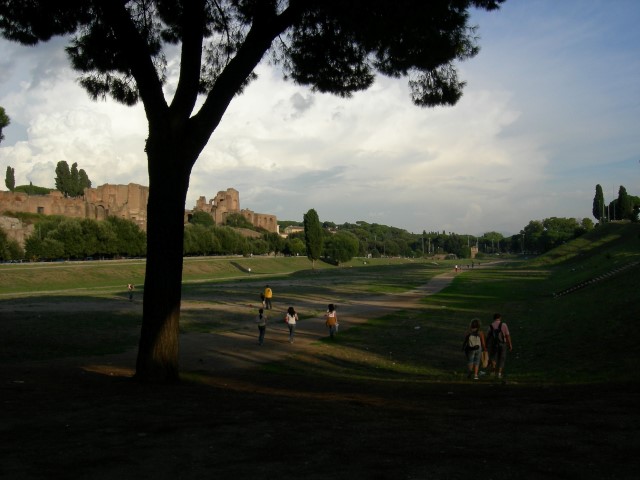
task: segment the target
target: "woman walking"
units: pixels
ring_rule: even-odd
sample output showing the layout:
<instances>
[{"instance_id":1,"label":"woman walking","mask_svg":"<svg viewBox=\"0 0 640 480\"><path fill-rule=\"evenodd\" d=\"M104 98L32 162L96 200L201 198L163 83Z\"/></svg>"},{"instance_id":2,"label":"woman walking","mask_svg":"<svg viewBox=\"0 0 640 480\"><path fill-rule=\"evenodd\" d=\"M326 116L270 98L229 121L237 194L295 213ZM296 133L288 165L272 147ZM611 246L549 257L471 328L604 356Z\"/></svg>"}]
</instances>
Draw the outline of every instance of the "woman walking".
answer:
<instances>
[{"instance_id":1,"label":"woman walking","mask_svg":"<svg viewBox=\"0 0 640 480\"><path fill-rule=\"evenodd\" d=\"M293 343L294 341L296 325L298 320L298 316L293 307L289 307L286 314L284 319L288 326L289 332L289 343Z\"/></svg>"},{"instance_id":2,"label":"woman walking","mask_svg":"<svg viewBox=\"0 0 640 480\"><path fill-rule=\"evenodd\" d=\"M480 319L474 318L471 322L463 344L463 348L467 359L468 373L467 378L471 378L473 374L474 380L479 380L478 373L480 362L482 352L486 352L487 350L484 333L480 330Z\"/></svg>"}]
</instances>

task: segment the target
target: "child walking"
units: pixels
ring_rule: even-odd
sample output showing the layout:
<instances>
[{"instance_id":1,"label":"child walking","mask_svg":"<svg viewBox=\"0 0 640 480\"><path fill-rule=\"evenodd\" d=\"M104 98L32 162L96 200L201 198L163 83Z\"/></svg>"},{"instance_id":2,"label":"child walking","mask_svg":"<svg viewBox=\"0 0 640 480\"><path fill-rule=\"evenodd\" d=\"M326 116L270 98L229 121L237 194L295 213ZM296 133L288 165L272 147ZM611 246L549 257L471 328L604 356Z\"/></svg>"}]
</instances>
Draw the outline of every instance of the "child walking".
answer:
<instances>
[{"instance_id":1,"label":"child walking","mask_svg":"<svg viewBox=\"0 0 640 480\"><path fill-rule=\"evenodd\" d=\"M334 338L337 332L338 326L338 321L336 309L334 304L329 304L327 311L325 314L325 324L329 329L330 338Z\"/></svg>"},{"instance_id":2,"label":"child walking","mask_svg":"<svg viewBox=\"0 0 640 480\"><path fill-rule=\"evenodd\" d=\"M257 323L259 331L259 336L258 341L259 345L263 345L266 331L266 327L268 318L264 313L263 308L260 308L256 317L255 322Z\"/></svg>"}]
</instances>

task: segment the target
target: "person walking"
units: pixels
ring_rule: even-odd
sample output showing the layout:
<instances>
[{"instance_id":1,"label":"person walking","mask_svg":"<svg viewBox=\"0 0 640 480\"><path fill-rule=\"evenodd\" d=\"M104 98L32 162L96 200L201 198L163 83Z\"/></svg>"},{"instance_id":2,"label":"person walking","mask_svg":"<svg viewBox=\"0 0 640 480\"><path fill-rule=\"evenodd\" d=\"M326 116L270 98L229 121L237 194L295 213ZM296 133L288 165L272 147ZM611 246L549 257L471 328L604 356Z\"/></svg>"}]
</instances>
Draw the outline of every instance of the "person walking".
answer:
<instances>
[{"instance_id":1,"label":"person walking","mask_svg":"<svg viewBox=\"0 0 640 480\"><path fill-rule=\"evenodd\" d=\"M329 304L327 310L325 314L325 325L329 328L329 332L330 338L334 338L337 333L338 325L338 320L337 315L336 308L333 304Z\"/></svg>"},{"instance_id":2,"label":"person walking","mask_svg":"<svg viewBox=\"0 0 640 480\"><path fill-rule=\"evenodd\" d=\"M272 300L273 294L272 290L269 285L266 285L263 295L264 295L264 304L266 309L272 309Z\"/></svg>"},{"instance_id":3,"label":"person walking","mask_svg":"<svg viewBox=\"0 0 640 480\"><path fill-rule=\"evenodd\" d=\"M495 313L493 317L493 321L489 326L487 337L487 341L492 371L495 376L496 373L499 379L503 377L507 354L507 349L510 353L513 350L511 337L508 326L502 319L501 314Z\"/></svg>"},{"instance_id":4,"label":"person walking","mask_svg":"<svg viewBox=\"0 0 640 480\"><path fill-rule=\"evenodd\" d=\"M127 285L128 293L129 300L132 301L133 299L133 295L134 285L130 283L130 284Z\"/></svg>"},{"instance_id":5,"label":"person walking","mask_svg":"<svg viewBox=\"0 0 640 480\"><path fill-rule=\"evenodd\" d=\"M484 334L481 330L479 318L473 318L467 331L463 345L463 349L467 360L467 365L468 371L467 378L471 378L473 376L474 380L479 380L478 372L482 353L487 351L487 347Z\"/></svg>"},{"instance_id":6,"label":"person walking","mask_svg":"<svg viewBox=\"0 0 640 480\"><path fill-rule=\"evenodd\" d=\"M294 341L296 325L298 320L298 316L293 307L290 306L288 309L284 319L287 324L289 331L289 343L293 343Z\"/></svg>"},{"instance_id":7,"label":"person walking","mask_svg":"<svg viewBox=\"0 0 640 480\"><path fill-rule=\"evenodd\" d=\"M264 309L260 308L257 315L255 319L259 330L259 336L258 341L259 345L263 345L266 331L266 327L268 318L264 313Z\"/></svg>"}]
</instances>

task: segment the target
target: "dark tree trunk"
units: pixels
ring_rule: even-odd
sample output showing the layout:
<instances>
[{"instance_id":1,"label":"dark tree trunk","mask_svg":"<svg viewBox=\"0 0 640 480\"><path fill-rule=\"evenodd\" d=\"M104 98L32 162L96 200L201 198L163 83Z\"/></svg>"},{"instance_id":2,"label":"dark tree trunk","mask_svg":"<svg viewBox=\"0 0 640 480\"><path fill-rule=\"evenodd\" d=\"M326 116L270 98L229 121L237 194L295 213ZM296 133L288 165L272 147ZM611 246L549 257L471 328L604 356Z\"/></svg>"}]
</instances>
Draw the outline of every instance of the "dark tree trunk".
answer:
<instances>
[{"instance_id":1,"label":"dark tree trunk","mask_svg":"<svg viewBox=\"0 0 640 480\"><path fill-rule=\"evenodd\" d=\"M136 368L136 378L142 382L165 383L177 381L179 376L179 326L183 259L184 209L191 167L196 159L187 159L183 141L171 142L172 135L150 135L147 144L147 154L149 158L149 178L150 186L147 210L147 256L143 306L143 319Z\"/></svg>"}]
</instances>

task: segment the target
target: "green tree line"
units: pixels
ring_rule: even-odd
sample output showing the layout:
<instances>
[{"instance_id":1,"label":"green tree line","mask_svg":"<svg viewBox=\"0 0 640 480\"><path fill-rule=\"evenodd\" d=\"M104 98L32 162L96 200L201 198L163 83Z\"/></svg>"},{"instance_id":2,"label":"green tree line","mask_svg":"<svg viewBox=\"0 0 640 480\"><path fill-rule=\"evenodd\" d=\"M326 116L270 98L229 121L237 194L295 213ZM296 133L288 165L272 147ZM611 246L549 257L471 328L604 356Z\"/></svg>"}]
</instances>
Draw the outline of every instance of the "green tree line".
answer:
<instances>
[{"instance_id":1,"label":"green tree line","mask_svg":"<svg viewBox=\"0 0 640 480\"><path fill-rule=\"evenodd\" d=\"M14 240L8 239L6 233L0 229L0 260L5 261L17 260L44 261L60 259L71 260L79 260L89 258L111 258L144 256L146 252L146 236L133 221L110 216L106 221L99 221L91 219L79 219L60 216L45 216L39 215L33 223L33 232L25 241L24 250Z\"/></svg>"},{"instance_id":2,"label":"green tree line","mask_svg":"<svg viewBox=\"0 0 640 480\"><path fill-rule=\"evenodd\" d=\"M638 221L640 210L640 197L629 195L625 187L620 185L618 192L618 197L612 200L608 205L605 202L604 193L600 183L596 187L596 191L593 202L592 214L599 222L604 223L610 221L625 220Z\"/></svg>"},{"instance_id":3,"label":"green tree line","mask_svg":"<svg viewBox=\"0 0 640 480\"><path fill-rule=\"evenodd\" d=\"M360 221L338 225L329 221L321 222L312 208L304 215L303 222L279 221L281 230L290 225L303 226L305 231L283 239L279 234L255 228L246 218L239 214L228 215L225 226L216 226L211 216L204 212L195 212L185 229L183 256L220 255L254 255L277 254L299 256L306 255L313 262L321 258L336 264L344 263L355 257L428 257L436 255L454 255L458 258L471 258L471 248L477 247L479 257L497 254L544 253L595 228L589 217L581 219L552 217L541 220L531 220L518 234L506 236L494 231L477 236L450 232L424 231L419 235L396 227ZM146 239L133 223L129 229L138 231L122 235L123 228L116 223L124 221L113 217L106 223L89 220L80 220L51 217L36 224L36 234L27 240L24 251L3 232L0 236L0 260L43 259L130 256L144 256L146 251ZM593 215L600 221L630 219L637 222L640 198L627 194L625 187L620 187L618 197L605 206L602 188L598 184L593 204ZM256 230L261 234L255 238L244 236L238 229ZM130 243L116 240L121 238L129 239Z\"/></svg>"}]
</instances>

